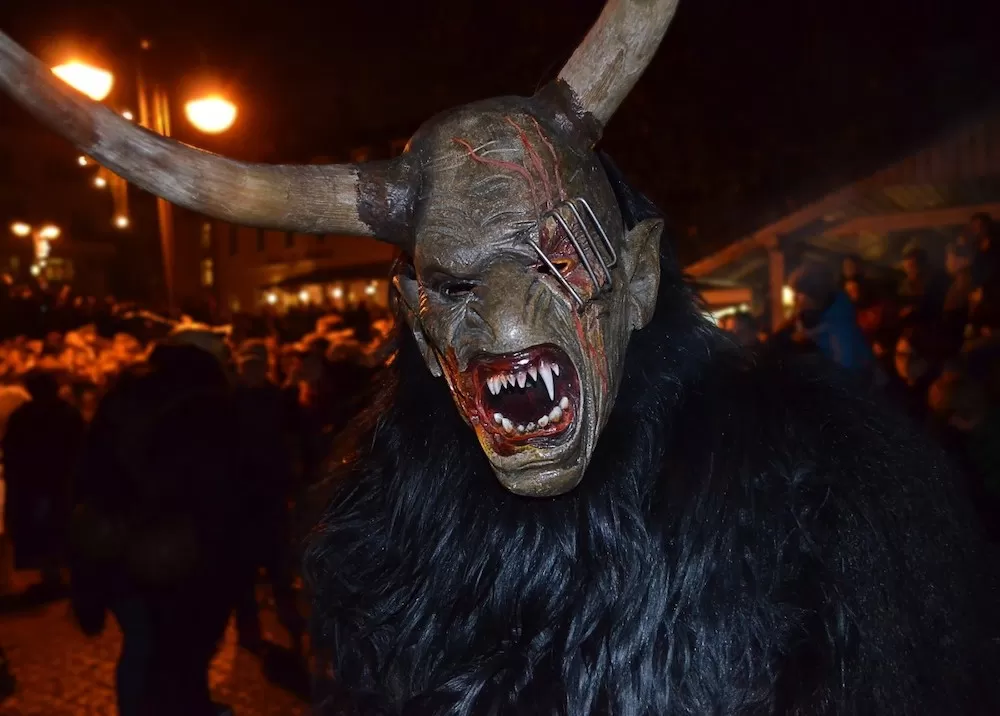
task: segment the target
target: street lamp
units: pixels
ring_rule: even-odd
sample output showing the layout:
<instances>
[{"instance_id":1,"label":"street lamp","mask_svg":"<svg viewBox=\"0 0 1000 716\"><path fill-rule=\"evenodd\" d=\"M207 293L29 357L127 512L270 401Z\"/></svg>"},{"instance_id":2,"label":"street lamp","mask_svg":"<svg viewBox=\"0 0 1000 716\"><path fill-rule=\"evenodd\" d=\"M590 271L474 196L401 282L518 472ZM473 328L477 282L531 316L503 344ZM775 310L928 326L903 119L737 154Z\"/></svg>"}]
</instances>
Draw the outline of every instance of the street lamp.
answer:
<instances>
[{"instance_id":1,"label":"street lamp","mask_svg":"<svg viewBox=\"0 0 1000 716\"><path fill-rule=\"evenodd\" d=\"M107 185L107 180L102 176L95 176L93 182L94 186L99 189L104 189Z\"/></svg>"},{"instance_id":2,"label":"street lamp","mask_svg":"<svg viewBox=\"0 0 1000 716\"><path fill-rule=\"evenodd\" d=\"M233 103L217 95L189 101L185 105L185 114L190 123L199 130L208 134L218 134L226 131L234 124L237 114L237 108Z\"/></svg>"},{"instance_id":3,"label":"street lamp","mask_svg":"<svg viewBox=\"0 0 1000 716\"><path fill-rule=\"evenodd\" d=\"M228 130L236 121L237 111L236 105L217 94L195 99L186 103L184 107L186 118L196 129L207 134L219 134ZM138 119L141 126L167 137L171 136L169 103L167 93L160 87L154 86L148 91L141 67L137 67L138 103ZM113 73L77 61L73 61L51 69L57 76L95 101L102 101L109 95L114 82ZM156 198L161 248L164 261L164 275L168 302L172 309L174 305L174 287L173 272L174 256L173 217L171 205L161 198ZM120 203L116 198L114 225L121 230L129 229L130 221L123 206L127 196L123 187ZM135 117L131 111L124 110L121 115L131 122ZM141 40L140 47L147 51L151 46L148 40ZM87 158L82 157L78 160L81 166L86 166ZM94 185L102 189L100 182L95 179Z\"/></svg>"},{"instance_id":4,"label":"street lamp","mask_svg":"<svg viewBox=\"0 0 1000 716\"><path fill-rule=\"evenodd\" d=\"M51 242L59 238L62 230L54 224L46 224L36 228L26 222L16 221L10 225L11 232L16 236L24 238L31 235L34 251L34 261L31 268L32 276L39 276L50 254L51 250Z\"/></svg>"},{"instance_id":5,"label":"street lamp","mask_svg":"<svg viewBox=\"0 0 1000 716\"><path fill-rule=\"evenodd\" d=\"M41 239L46 240L53 240L58 238L62 231L55 225L50 224L45 226L40 229L38 234Z\"/></svg>"},{"instance_id":6,"label":"street lamp","mask_svg":"<svg viewBox=\"0 0 1000 716\"><path fill-rule=\"evenodd\" d=\"M96 101L102 101L109 95L114 83L114 77L112 73L75 60L52 68L52 72L58 77L75 89Z\"/></svg>"},{"instance_id":7,"label":"street lamp","mask_svg":"<svg viewBox=\"0 0 1000 716\"><path fill-rule=\"evenodd\" d=\"M14 235L22 238L27 236L31 233L32 229L30 225L23 222L13 222L10 227L11 230Z\"/></svg>"}]
</instances>

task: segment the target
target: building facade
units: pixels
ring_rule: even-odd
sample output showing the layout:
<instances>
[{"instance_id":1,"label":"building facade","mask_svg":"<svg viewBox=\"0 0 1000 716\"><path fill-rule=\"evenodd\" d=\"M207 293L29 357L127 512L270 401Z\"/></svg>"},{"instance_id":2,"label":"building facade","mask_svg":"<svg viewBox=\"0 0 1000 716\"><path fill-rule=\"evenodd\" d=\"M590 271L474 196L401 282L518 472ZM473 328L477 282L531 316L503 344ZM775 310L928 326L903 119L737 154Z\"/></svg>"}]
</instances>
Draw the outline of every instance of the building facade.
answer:
<instances>
[{"instance_id":1,"label":"building facade","mask_svg":"<svg viewBox=\"0 0 1000 716\"><path fill-rule=\"evenodd\" d=\"M174 207L174 285L178 303L212 304L223 314L272 310L280 312L304 304L321 304L343 309L360 301L387 306L389 270L396 254L396 248L370 238L329 235L315 235L263 230L229 224ZM401 152L406 143L395 140L380 151L367 147L352 150L348 159L356 162L391 157ZM325 157L313 161L326 163L339 161L333 158Z\"/></svg>"}]
</instances>

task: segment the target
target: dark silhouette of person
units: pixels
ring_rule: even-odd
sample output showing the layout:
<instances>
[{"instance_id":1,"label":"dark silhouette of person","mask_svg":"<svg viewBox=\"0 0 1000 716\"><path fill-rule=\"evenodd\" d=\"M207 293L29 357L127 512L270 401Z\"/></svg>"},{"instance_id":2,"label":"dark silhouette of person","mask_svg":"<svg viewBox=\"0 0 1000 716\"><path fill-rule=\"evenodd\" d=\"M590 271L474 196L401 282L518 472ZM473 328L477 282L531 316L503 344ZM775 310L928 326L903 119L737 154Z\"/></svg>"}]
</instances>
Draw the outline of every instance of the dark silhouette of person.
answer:
<instances>
[{"instance_id":1,"label":"dark silhouette of person","mask_svg":"<svg viewBox=\"0 0 1000 716\"><path fill-rule=\"evenodd\" d=\"M253 560L244 550L255 528L246 517L246 501L242 483L247 473L229 382L222 364L209 352L192 345L160 345L145 364L125 373L102 401L93 420L79 472L74 536L73 601L76 617L87 634L101 631L107 610L113 613L125 637L117 669L118 706L121 716L163 716L179 714L214 716L228 711L210 699L207 671L235 606L253 576Z\"/></svg>"},{"instance_id":2,"label":"dark silhouette of person","mask_svg":"<svg viewBox=\"0 0 1000 716\"><path fill-rule=\"evenodd\" d=\"M78 410L59 396L59 384L50 372L36 371L28 375L24 384L32 399L17 408L10 416L2 443L7 494L5 506L5 519L14 547L16 568L42 570L42 584L37 586L44 590L58 589L62 583L61 568L65 562L66 537L72 506L71 500L72 476L86 426Z\"/></svg>"}]
</instances>

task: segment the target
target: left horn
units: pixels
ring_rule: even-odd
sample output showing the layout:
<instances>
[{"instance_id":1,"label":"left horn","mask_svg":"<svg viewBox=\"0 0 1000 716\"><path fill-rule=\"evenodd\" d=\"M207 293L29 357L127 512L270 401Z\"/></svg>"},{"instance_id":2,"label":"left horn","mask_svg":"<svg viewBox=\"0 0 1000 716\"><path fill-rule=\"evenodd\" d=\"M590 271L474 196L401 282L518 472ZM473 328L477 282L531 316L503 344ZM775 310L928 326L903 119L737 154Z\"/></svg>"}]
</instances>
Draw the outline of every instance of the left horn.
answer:
<instances>
[{"instance_id":1,"label":"left horn","mask_svg":"<svg viewBox=\"0 0 1000 716\"><path fill-rule=\"evenodd\" d=\"M591 116L603 128L631 90L652 59L675 13L679 0L608 0L600 17L559 74L559 80L566 83L573 92L575 105L582 114Z\"/></svg>"},{"instance_id":2,"label":"left horn","mask_svg":"<svg viewBox=\"0 0 1000 716\"><path fill-rule=\"evenodd\" d=\"M415 174L406 155L389 161L340 165L274 165L242 162L212 154L145 130L71 88L4 33L0 32L0 87L47 126L76 145L84 153L132 183L175 204L238 225L317 234L332 233L375 237L406 248L409 240L408 222L415 192Z\"/></svg>"}]
</instances>

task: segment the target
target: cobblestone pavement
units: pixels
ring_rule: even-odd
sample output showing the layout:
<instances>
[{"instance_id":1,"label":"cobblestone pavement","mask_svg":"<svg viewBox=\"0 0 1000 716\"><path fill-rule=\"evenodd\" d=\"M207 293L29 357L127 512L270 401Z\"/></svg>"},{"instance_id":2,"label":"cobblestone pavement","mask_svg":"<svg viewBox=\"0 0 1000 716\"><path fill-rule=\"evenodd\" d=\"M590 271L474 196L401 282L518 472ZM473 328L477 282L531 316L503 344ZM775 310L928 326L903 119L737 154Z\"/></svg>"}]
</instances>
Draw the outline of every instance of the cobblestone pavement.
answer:
<instances>
[{"instance_id":1,"label":"cobblestone pavement","mask_svg":"<svg viewBox=\"0 0 1000 716\"><path fill-rule=\"evenodd\" d=\"M76 628L70 616L68 601L62 600L24 611L0 615L0 643L6 653L18 682L17 692L0 705L0 716L115 716L114 669L120 643L120 634L113 619L109 619L105 633L90 640ZM231 623L222 646L212 665L210 680L214 700L232 705L237 716L303 716L309 712L307 705L290 693L269 683L262 675L259 661L246 651L238 648L235 629ZM262 622L265 636L281 642L281 634L272 634L268 614L264 612Z\"/></svg>"}]
</instances>

